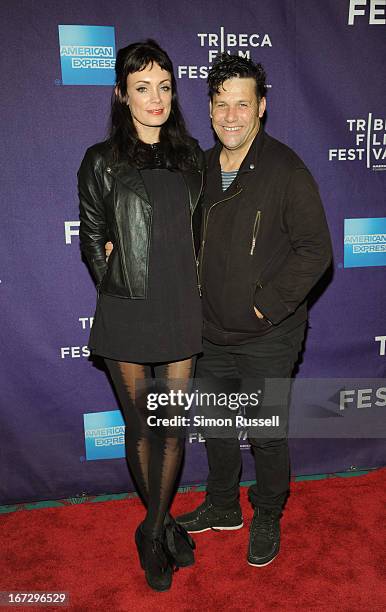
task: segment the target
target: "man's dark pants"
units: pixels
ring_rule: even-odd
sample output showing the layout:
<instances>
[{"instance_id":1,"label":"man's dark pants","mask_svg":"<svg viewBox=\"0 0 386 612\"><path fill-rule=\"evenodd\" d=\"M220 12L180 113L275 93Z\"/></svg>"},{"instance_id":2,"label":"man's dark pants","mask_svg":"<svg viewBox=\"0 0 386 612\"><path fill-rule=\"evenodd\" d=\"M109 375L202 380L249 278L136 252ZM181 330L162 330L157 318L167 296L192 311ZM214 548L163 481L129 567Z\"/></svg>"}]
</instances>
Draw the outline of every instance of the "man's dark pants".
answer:
<instances>
[{"instance_id":1,"label":"man's dark pants","mask_svg":"<svg viewBox=\"0 0 386 612\"><path fill-rule=\"evenodd\" d=\"M303 344L305 323L279 337L264 336L252 342L240 345L216 345L204 339L203 355L197 362L196 378L259 379L290 378ZM248 438L254 454L256 473L256 484L249 488L249 497L253 505L266 508L281 510L288 494L290 474L289 463L288 440L286 435L278 439ZM229 508L238 504L239 490L239 481L242 463L239 439L234 438L207 438L206 443L209 467L207 494L214 506L221 508ZM286 418L288 416L288 395L285 401Z\"/></svg>"}]
</instances>

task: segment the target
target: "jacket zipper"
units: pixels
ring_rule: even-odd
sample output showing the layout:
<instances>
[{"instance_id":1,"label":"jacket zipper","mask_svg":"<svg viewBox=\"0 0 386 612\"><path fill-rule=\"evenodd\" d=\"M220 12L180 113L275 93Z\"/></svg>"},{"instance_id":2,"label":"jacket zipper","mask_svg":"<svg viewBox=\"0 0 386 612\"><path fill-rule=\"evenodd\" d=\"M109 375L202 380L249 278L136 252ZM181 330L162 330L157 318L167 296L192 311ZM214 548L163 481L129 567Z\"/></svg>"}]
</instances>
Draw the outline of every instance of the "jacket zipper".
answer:
<instances>
[{"instance_id":1,"label":"jacket zipper","mask_svg":"<svg viewBox=\"0 0 386 612\"><path fill-rule=\"evenodd\" d=\"M190 215L190 224L192 244L194 260L196 265L196 269L197 285L200 297L202 297L201 287L198 269L199 262L196 256L196 252L195 247L193 229L193 218L194 210ZM200 191L198 196L196 205L194 209L195 210L198 202L201 196L203 188L204 174L205 173L201 172L201 184ZM191 195L188 187L189 201L190 209L191 207Z\"/></svg>"},{"instance_id":2,"label":"jacket zipper","mask_svg":"<svg viewBox=\"0 0 386 612\"><path fill-rule=\"evenodd\" d=\"M254 223L252 235L252 241L251 246L250 253L251 257L254 253L256 242L257 235L259 230L261 217L261 212L259 209L256 213L255 221Z\"/></svg>"},{"instance_id":3,"label":"jacket zipper","mask_svg":"<svg viewBox=\"0 0 386 612\"><path fill-rule=\"evenodd\" d=\"M216 202L211 205L206 214L204 220L204 224L203 237L201 243L199 262L200 274L202 274L203 257L204 253L205 242L209 215L213 207L219 204L227 201L238 195L242 192L241 186L238 191L229 197L222 200Z\"/></svg>"},{"instance_id":4,"label":"jacket zipper","mask_svg":"<svg viewBox=\"0 0 386 612\"><path fill-rule=\"evenodd\" d=\"M192 215L190 215L190 222L191 232L192 242L193 252L195 264L197 281L197 285L200 297L202 297L201 287L198 269L199 262L196 256L196 252L195 247L193 233L192 219L193 219Z\"/></svg>"}]
</instances>

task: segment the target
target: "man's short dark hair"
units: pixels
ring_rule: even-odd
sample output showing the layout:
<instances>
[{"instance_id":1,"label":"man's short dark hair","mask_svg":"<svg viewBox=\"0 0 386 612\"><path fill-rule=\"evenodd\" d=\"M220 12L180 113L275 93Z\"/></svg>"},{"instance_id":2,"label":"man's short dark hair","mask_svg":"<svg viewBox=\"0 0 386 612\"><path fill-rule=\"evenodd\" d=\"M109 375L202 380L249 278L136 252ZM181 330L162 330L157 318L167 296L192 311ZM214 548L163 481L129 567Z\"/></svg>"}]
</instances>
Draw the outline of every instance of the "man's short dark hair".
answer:
<instances>
[{"instance_id":1,"label":"man's short dark hair","mask_svg":"<svg viewBox=\"0 0 386 612\"><path fill-rule=\"evenodd\" d=\"M224 52L216 58L208 74L207 83L208 83L210 100L213 100L214 94L219 93L220 88L226 80L236 77L243 78L253 78L256 83L256 92L258 100L266 96L267 89L266 84L266 74L263 67L260 63L255 63L250 59L229 54Z\"/></svg>"}]
</instances>

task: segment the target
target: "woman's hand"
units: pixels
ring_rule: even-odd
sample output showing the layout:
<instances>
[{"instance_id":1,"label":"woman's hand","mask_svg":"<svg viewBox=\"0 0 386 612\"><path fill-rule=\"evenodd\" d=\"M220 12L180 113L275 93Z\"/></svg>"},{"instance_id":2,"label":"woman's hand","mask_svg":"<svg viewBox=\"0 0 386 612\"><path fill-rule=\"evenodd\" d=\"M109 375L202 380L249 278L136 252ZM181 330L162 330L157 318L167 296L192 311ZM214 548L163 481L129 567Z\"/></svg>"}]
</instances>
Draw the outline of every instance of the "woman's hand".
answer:
<instances>
[{"instance_id":1,"label":"woman's hand","mask_svg":"<svg viewBox=\"0 0 386 612\"><path fill-rule=\"evenodd\" d=\"M110 256L113 249L113 243L109 241L105 244L106 262L108 261L109 257Z\"/></svg>"}]
</instances>

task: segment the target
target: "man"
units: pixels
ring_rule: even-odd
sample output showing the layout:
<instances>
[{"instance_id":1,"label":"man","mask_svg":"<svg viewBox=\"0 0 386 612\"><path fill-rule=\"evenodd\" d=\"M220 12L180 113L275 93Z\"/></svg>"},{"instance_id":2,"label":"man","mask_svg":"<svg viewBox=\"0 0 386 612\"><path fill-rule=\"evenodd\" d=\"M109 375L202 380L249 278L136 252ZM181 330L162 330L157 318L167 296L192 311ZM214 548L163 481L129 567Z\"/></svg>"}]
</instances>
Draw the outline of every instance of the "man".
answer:
<instances>
[{"instance_id":1,"label":"man","mask_svg":"<svg viewBox=\"0 0 386 612\"><path fill-rule=\"evenodd\" d=\"M208 78L212 125L219 141L207 154L207 176L203 207L203 227L200 262L204 323L203 357L198 360L196 376L204 379L256 378L263 379L290 378L303 342L307 317L306 296L331 262L331 250L329 232L316 184L304 164L291 149L266 134L261 123L266 107L265 73L261 65L244 58L223 54L213 65ZM250 532L248 563L257 567L267 565L278 555L280 543L280 517L289 489L288 437L284 436L249 438L255 459L256 484L249 488L249 497L255 509ZM241 462L239 439L234 438L206 438L209 472L206 500L199 507L176 520L191 533L214 529L236 530L244 526L238 497Z\"/></svg>"}]
</instances>

